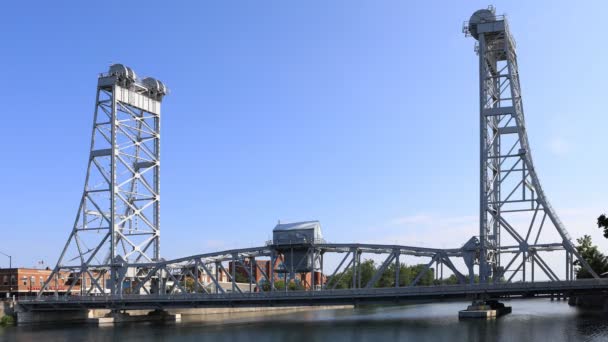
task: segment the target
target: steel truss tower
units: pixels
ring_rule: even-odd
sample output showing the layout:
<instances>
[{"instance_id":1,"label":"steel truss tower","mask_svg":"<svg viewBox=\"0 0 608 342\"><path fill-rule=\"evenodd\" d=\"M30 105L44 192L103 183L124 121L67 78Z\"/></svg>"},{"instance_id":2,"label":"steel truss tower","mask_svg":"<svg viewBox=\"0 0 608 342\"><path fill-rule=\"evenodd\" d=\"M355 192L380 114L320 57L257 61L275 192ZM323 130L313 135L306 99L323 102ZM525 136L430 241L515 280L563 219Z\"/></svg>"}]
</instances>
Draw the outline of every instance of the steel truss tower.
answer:
<instances>
[{"instance_id":1,"label":"steel truss tower","mask_svg":"<svg viewBox=\"0 0 608 342\"><path fill-rule=\"evenodd\" d=\"M163 83L152 78L138 80L133 70L120 64L113 64L108 73L99 75L92 136L85 185L72 231L54 270L41 291L52 289L58 278L68 275L71 290L78 283L83 294L98 293L120 294L124 292L123 286L139 272L140 265L154 263L160 261L160 112L162 100L167 91Z\"/></svg>"},{"instance_id":2,"label":"steel truss tower","mask_svg":"<svg viewBox=\"0 0 608 342\"><path fill-rule=\"evenodd\" d=\"M479 57L480 109L480 190L479 273L481 282L494 282L504 279L509 281L519 274L523 281L534 281L534 268L538 267L550 280L559 280L558 275L543 256L541 252L565 250L566 263L565 278L572 281L574 274L574 264L576 260L596 278L597 275L577 252L563 224L550 204L540 184L533 162L525 124L515 42L509 30L508 22L504 16L495 16L495 10L491 7L475 12L468 23L464 25L464 33L477 39L476 50ZM531 268L526 272L526 263ZM502 256L509 257L501 261Z\"/></svg>"}]
</instances>

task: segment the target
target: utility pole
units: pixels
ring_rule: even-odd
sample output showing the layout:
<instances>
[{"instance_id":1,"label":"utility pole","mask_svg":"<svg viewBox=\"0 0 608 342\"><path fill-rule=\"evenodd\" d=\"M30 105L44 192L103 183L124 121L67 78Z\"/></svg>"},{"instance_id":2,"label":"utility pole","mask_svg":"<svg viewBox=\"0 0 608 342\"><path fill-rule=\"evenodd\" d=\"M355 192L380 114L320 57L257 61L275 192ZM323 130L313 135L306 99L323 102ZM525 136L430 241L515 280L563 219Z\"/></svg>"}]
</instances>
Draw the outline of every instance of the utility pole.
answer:
<instances>
[{"instance_id":1,"label":"utility pole","mask_svg":"<svg viewBox=\"0 0 608 342\"><path fill-rule=\"evenodd\" d=\"M9 255L2 252L0 252L0 254L1 254L8 257L9 259L9 288L8 297L11 297L12 291L13 280L12 275L13 275L12 264L12 256Z\"/></svg>"}]
</instances>

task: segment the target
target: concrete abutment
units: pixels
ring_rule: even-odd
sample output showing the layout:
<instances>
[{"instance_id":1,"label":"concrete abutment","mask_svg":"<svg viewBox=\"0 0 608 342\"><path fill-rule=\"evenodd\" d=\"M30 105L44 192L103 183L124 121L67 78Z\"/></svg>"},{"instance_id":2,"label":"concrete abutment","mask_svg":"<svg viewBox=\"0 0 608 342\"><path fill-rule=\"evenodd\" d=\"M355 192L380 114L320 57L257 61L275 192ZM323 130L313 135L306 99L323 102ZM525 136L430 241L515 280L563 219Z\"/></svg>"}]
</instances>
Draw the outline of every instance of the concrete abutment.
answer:
<instances>
[{"instance_id":1,"label":"concrete abutment","mask_svg":"<svg viewBox=\"0 0 608 342\"><path fill-rule=\"evenodd\" d=\"M196 318L213 321L224 318L228 315L239 314L262 315L267 315L280 314L301 311L336 309L353 309L354 305L340 305L338 306L307 306L285 307L253 307L231 308L202 308L180 309L158 310L118 310L96 309L32 311L28 311L21 308L17 310L17 325L31 325L50 324L66 322L101 325L106 325L137 322L180 322L183 317L199 316Z\"/></svg>"}]
</instances>

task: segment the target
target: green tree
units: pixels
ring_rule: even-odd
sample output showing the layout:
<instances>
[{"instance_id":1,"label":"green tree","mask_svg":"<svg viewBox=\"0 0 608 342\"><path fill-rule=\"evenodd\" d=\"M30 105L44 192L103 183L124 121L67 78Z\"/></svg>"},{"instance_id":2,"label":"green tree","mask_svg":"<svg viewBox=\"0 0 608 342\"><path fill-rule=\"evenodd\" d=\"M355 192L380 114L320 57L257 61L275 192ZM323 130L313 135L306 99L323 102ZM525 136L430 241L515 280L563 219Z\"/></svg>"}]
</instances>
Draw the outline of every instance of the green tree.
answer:
<instances>
[{"instance_id":1,"label":"green tree","mask_svg":"<svg viewBox=\"0 0 608 342\"><path fill-rule=\"evenodd\" d=\"M275 280L274 283L275 289L278 290L284 290L285 288L285 281L283 280Z\"/></svg>"},{"instance_id":2,"label":"green tree","mask_svg":"<svg viewBox=\"0 0 608 342\"><path fill-rule=\"evenodd\" d=\"M457 276L453 274L447 278L443 280L443 284L448 285L454 285L459 284L459 280Z\"/></svg>"},{"instance_id":3,"label":"green tree","mask_svg":"<svg viewBox=\"0 0 608 342\"><path fill-rule=\"evenodd\" d=\"M5 326L14 325L15 321L13 316L7 315L5 315L0 318L0 326Z\"/></svg>"},{"instance_id":4,"label":"green tree","mask_svg":"<svg viewBox=\"0 0 608 342\"><path fill-rule=\"evenodd\" d=\"M330 287L335 285L335 288L340 289L352 288L352 279L353 275L352 268L348 269L335 275L335 277L331 280Z\"/></svg>"},{"instance_id":5,"label":"green tree","mask_svg":"<svg viewBox=\"0 0 608 342\"><path fill-rule=\"evenodd\" d=\"M351 266L350 268L338 274L331 280L330 287L336 284L336 288L339 289L353 288L353 269ZM367 259L363 261L358 269L359 273L360 271L361 287L365 287L370 280L376 272L376 268L374 260ZM355 280L357 287L359 283L359 274Z\"/></svg>"},{"instance_id":6,"label":"green tree","mask_svg":"<svg viewBox=\"0 0 608 342\"><path fill-rule=\"evenodd\" d=\"M425 269L426 265L422 264L409 266L403 263L399 264L399 286L409 286L415 280L419 273ZM352 267L340 273L339 273L328 283L328 287L332 287L335 283L337 289L353 288L353 273ZM395 286L395 277L396 265L393 263L388 265L378 280L373 286L376 287L391 287ZM378 270L373 260L368 259L361 263L360 272L362 287L366 286L373 276ZM430 285L434 284L434 271L432 268L426 270L416 285ZM355 281L358 283L358 279Z\"/></svg>"},{"instance_id":7,"label":"green tree","mask_svg":"<svg viewBox=\"0 0 608 342\"><path fill-rule=\"evenodd\" d=\"M288 286L288 291L298 291L306 289L302 286L301 282L289 282ZM280 291L284 291L285 289L285 281L283 280L275 280L274 284L275 288L275 290ZM270 291L270 283L264 280L263 279L260 283L261 291L267 292Z\"/></svg>"},{"instance_id":8,"label":"green tree","mask_svg":"<svg viewBox=\"0 0 608 342\"><path fill-rule=\"evenodd\" d=\"M408 286L415 280L419 273L425 269L426 265L420 264L409 266L403 263L400 263L399 274L399 286L401 287ZM391 287L395 286L395 274L396 268L395 264L390 264L383 273L379 281L376 285L376 287ZM416 285L432 285L434 282L434 270L430 267L421 277Z\"/></svg>"},{"instance_id":9,"label":"green tree","mask_svg":"<svg viewBox=\"0 0 608 342\"><path fill-rule=\"evenodd\" d=\"M361 287L365 287L367 284L372 278L376 272L377 271L374 260L368 259L362 262L358 270L359 273L360 271L360 281Z\"/></svg>"},{"instance_id":10,"label":"green tree","mask_svg":"<svg viewBox=\"0 0 608 342\"><path fill-rule=\"evenodd\" d=\"M189 277L188 276L185 280L185 286L184 286L187 292L192 293L196 292L195 291L195 282L193 278Z\"/></svg>"},{"instance_id":11,"label":"green tree","mask_svg":"<svg viewBox=\"0 0 608 342\"><path fill-rule=\"evenodd\" d=\"M603 228L604 234L603 234L605 238L608 238L608 217L604 214L603 214L598 217L597 222L598 228Z\"/></svg>"},{"instance_id":12,"label":"green tree","mask_svg":"<svg viewBox=\"0 0 608 342\"><path fill-rule=\"evenodd\" d=\"M582 257L596 273L600 274L608 271L608 258L600 252L597 246L593 245L591 237L586 235L582 238L577 239L577 243L576 249ZM576 273L577 279L592 278L592 275L584 268L580 264L578 260L574 262L578 267Z\"/></svg>"},{"instance_id":13,"label":"green tree","mask_svg":"<svg viewBox=\"0 0 608 342\"><path fill-rule=\"evenodd\" d=\"M432 285L434 282L434 269L430 268L430 269L426 270L418 282L417 285L421 285L425 286ZM420 264L411 266L413 276L412 278L412 282L421 272L423 272L426 266L426 265L423 264Z\"/></svg>"},{"instance_id":14,"label":"green tree","mask_svg":"<svg viewBox=\"0 0 608 342\"><path fill-rule=\"evenodd\" d=\"M299 291L304 290L304 287L303 287L301 282L300 281L296 282L292 281L288 283L288 290L291 291Z\"/></svg>"},{"instance_id":15,"label":"green tree","mask_svg":"<svg viewBox=\"0 0 608 342\"><path fill-rule=\"evenodd\" d=\"M245 275L243 270L243 272L239 272L239 270L237 267L237 271L235 274L235 281L241 283L249 283L249 278L246 274Z\"/></svg>"},{"instance_id":16,"label":"green tree","mask_svg":"<svg viewBox=\"0 0 608 342\"><path fill-rule=\"evenodd\" d=\"M379 280L375 285L377 287L395 287L395 275L396 267L394 263L391 263L386 269L381 276ZM404 282L403 277L404 279L404 275L402 272L405 265L402 263L400 266L400 272L399 276L400 280L399 279L400 286Z\"/></svg>"}]
</instances>

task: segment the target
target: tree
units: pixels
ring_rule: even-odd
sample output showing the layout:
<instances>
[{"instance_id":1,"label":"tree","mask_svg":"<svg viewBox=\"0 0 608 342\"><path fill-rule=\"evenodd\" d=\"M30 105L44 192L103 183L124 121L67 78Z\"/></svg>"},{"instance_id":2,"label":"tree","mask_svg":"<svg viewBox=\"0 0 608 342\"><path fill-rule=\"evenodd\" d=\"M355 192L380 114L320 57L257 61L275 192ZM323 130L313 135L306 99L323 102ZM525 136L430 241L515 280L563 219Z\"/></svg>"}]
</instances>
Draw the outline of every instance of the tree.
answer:
<instances>
[{"instance_id":1,"label":"tree","mask_svg":"<svg viewBox=\"0 0 608 342\"><path fill-rule=\"evenodd\" d=\"M601 274L608 271L608 258L600 252L597 246L593 245L591 237L586 235L582 238L577 239L577 244L576 249L582 257L596 273ZM577 279L592 278L592 275L584 268L580 264L578 260L574 262L578 267L576 273ZM599 217L598 219L598 226L599 224Z\"/></svg>"},{"instance_id":2,"label":"tree","mask_svg":"<svg viewBox=\"0 0 608 342\"><path fill-rule=\"evenodd\" d=\"M360 281L361 287L365 287L369 281L370 281L377 270L374 261L370 259L368 259L361 263L361 264L358 270L360 273Z\"/></svg>"},{"instance_id":3,"label":"tree","mask_svg":"<svg viewBox=\"0 0 608 342\"><path fill-rule=\"evenodd\" d=\"M294 283L294 281L290 281L287 286L288 291L301 291L306 289L304 287L300 281L296 280ZM285 281L281 279L282 280L275 280L274 285L276 291L284 291L285 289ZM261 280L260 283L260 291L262 291L266 292L270 291L270 283L265 280Z\"/></svg>"},{"instance_id":4,"label":"tree","mask_svg":"<svg viewBox=\"0 0 608 342\"><path fill-rule=\"evenodd\" d=\"M422 271L423 273L416 285L421 285L423 286L432 285L434 280L434 269L430 268L425 270L426 266L425 264L418 264L409 266L403 263L400 263L399 276L399 287L409 286L418 276ZM387 287L395 285L395 265L393 264L387 268L381 279L382 281L380 287Z\"/></svg>"},{"instance_id":5,"label":"tree","mask_svg":"<svg viewBox=\"0 0 608 342\"><path fill-rule=\"evenodd\" d=\"M235 274L235 281L239 283L249 283L249 277L245 274L244 273L246 272L240 272L238 268L237 267L237 271Z\"/></svg>"},{"instance_id":6,"label":"tree","mask_svg":"<svg viewBox=\"0 0 608 342\"><path fill-rule=\"evenodd\" d=\"M361 283L361 287L365 287L370 280L376 272L376 267L374 261L370 259L365 259L357 269L360 273L355 280L358 288L359 280L358 278L360 274ZM336 288L339 289L353 288L353 268L349 267L348 269L336 275L331 281L330 287L336 284Z\"/></svg>"},{"instance_id":7,"label":"tree","mask_svg":"<svg viewBox=\"0 0 608 342\"><path fill-rule=\"evenodd\" d=\"M352 286L353 272L351 267L335 275L335 276L328 285L330 286L329 288L335 284L335 288L338 289L344 289L351 288Z\"/></svg>"},{"instance_id":8,"label":"tree","mask_svg":"<svg viewBox=\"0 0 608 342\"><path fill-rule=\"evenodd\" d=\"M299 291L304 290L304 288L301 283L301 282L290 281L288 285L288 290L291 291Z\"/></svg>"},{"instance_id":9,"label":"tree","mask_svg":"<svg viewBox=\"0 0 608 342\"><path fill-rule=\"evenodd\" d=\"M447 278L443 280L443 284L448 285L454 285L459 284L459 280L457 276L453 274Z\"/></svg>"},{"instance_id":10,"label":"tree","mask_svg":"<svg viewBox=\"0 0 608 342\"><path fill-rule=\"evenodd\" d=\"M395 284L395 275L396 267L394 263L391 263L386 269L381 276L379 280L375 285L377 287L393 287ZM399 284L401 285L404 281L404 275L402 271L405 266L402 262L400 265Z\"/></svg>"},{"instance_id":11,"label":"tree","mask_svg":"<svg viewBox=\"0 0 608 342\"><path fill-rule=\"evenodd\" d=\"M597 222L598 228L603 228L604 234L603 234L605 238L608 238L608 217L604 214L603 214L598 217Z\"/></svg>"},{"instance_id":12,"label":"tree","mask_svg":"<svg viewBox=\"0 0 608 342\"><path fill-rule=\"evenodd\" d=\"M426 265L422 264L420 264L411 266L410 267L412 271L411 273L413 274L412 281L414 281L417 276L422 272L424 272L420 279L416 285L420 285L425 286L432 285L434 281L434 269L430 268L426 270L425 271Z\"/></svg>"},{"instance_id":13,"label":"tree","mask_svg":"<svg viewBox=\"0 0 608 342\"><path fill-rule=\"evenodd\" d=\"M193 278L189 277L188 276L185 280L185 288L187 292L192 293L196 292L195 286L195 282Z\"/></svg>"},{"instance_id":14,"label":"tree","mask_svg":"<svg viewBox=\"0 0 608 342\"><path fill-rule=\"evenodd\" d=\"M278 290L284 290L285 288L285 281L283 280L275 280L274 285L275 289Z\"/></svg>"},{"instance_id":15,"label":"tree","mask_svg":"<svg viewBox=\"0 0 608 342\"><path fill-rule=\"evenodd\" d=\"M426 265L422 264L409 266L400 262L399 277L399 287L409 286L415 280L419 273L425 269ZM327 284L330 289L335 283L335 288L340 289L353 288L353 274L352 267L350 267L337 275ZM368 259L362 262L359 269L361 280L361 287L365 287L378 270L373 260ZM395 275L396 267L395 263L391 263L386 268L378 280L373 286L379 288L395 286ZM431 267L422 275L416 285L432 285L434 282L434 271ZM356 279L357 287L358 285L358 279Z\"/></svg>"}]
</instances>

